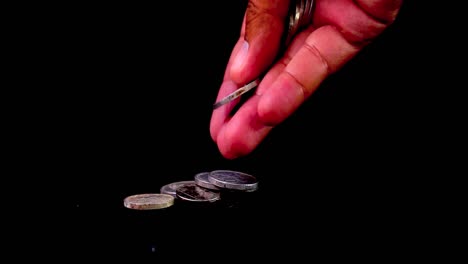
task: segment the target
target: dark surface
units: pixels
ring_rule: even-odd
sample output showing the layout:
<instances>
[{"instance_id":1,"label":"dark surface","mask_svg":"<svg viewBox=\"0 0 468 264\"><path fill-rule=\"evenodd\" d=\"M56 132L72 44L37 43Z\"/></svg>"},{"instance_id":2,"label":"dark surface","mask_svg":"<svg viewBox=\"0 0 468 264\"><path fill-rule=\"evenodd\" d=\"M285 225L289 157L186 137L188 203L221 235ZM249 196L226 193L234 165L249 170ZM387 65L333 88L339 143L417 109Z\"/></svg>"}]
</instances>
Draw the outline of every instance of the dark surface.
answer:
<instances>
[{"instance_id":1,"label":"dark surface","mask_svg":"<svg viewBox=\"0 0 468 264\"><path fill-rule=\"evenodd\" d=\"M106 6L77 6L62 14L64 23L53 23L63 35L56 44L56 82L63 86L60 99L48 117L57 128L48 133L55 144L49 146L53 153L49 162L55 164L49 173L59 178L66 196L62 199L72 214L59 218L62 240L55 241L68 257L90 259L100 256L111 259L123 256L178 259L183 258L246 258L270 256L305 257L328 256L332 259L347 256L370 258L368 253L390 256L403 252L401 245L412 240L412 234L405 233L406 239L401 239L399 229L414 225L409 216L415 211L411 192L421 175L412 173L419 168L414 156L428 155L428 147L420 136L432 115L422 97L432 92L418 82L425 74L415 71L423 54L417 33L420 23L414 16L413 1L408 1L394 25L339 72L329 78L300 110L273 131L265 141L249 156L232 161L223 159L209 136L209 123L212 109L230 52L238 37L246 1L224 1L214 4L208 1L180 1L176 4L110 4ZM202 207L179 203L169 209L144 212L123 208L123 198L134 194L159 191L160 187L173 181L191 180L196 173L217 169L239 170L256 176L260 180L258 192L240 198L235 207L223 206Z\"/></svg>"}]
</instances>

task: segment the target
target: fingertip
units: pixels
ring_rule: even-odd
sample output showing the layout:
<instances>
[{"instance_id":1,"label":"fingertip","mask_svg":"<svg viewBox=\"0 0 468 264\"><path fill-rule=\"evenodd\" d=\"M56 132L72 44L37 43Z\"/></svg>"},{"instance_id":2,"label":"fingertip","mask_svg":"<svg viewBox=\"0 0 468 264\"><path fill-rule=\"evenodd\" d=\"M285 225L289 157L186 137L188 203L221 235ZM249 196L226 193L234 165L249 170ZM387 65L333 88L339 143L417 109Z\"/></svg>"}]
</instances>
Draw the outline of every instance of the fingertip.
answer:
<instances>
[{"instance_id":1,"label":"fingertip","mask_svg":"<svg viewBox=\"0 0 468 264\"><path fill-rule=\"evenodd\" d=\"M218 130L214 124L213 120L211 120L210 123L209 130L211 138L215 143L217 142Z\"/></svg>"},{"instance_id":2,"label":"fingertip","mask_svg":"<svg viewBox=\"0 0 468 264\"><path fill-rule=\"evenodd\" d=\"M214 142L217 142L218 136L222 127L231 119L230 114L235 105L233 102L227 104L215 109L213 109L210 121L210 126L209 128L211 137ZM221 85L216 101L220 100L238 88L236 84L232 81L226 79Z\"/></svg>"},{"instance_id":3,"label":"fingertip","mask_svg":"<svg viewBox=\"0 0 468 264\"><path fill-rule=\"evenodd\" d=\"M232 160L247 155L251 150L245 143L245 139L236 127L232 127L228 128L228 126L224 126L219 133L217 138L218 148L223 157L227 159Z\"/></svg>"},{"instance_id":4,"label":"fingertip","mask_svg":"<svg viewBox=\"0 0 468 264\"><path fill-rule=\"evenodd\" d=\"M259 118L264 124L271 126L275 126L282 122L296 110L305 99L303 89L287 75L281 75L261 97L258 103L257 110Z\"/></svg>"},{"instance_id":5,"label":"fingertip","mask_svg":"<svg viewBox=\"0 0 468 264\"><path fill-rule=\"evenodd\" d=\"M281 43L280 43L283 30L284 30L282 20L280 17L269 15L271 14L261 14L259 19L252 20L247 25L247 31L245 36L241 40L242 42L233 59L230 69L230 78L238 84L242 85L255 79L271 66L277 56Z\"/></svg>"},{"instance_id":6,"label":"fingertip","mask_svg":"<svg viewBox=\"0 0 468 264\"><path fill-rule=\"evenodd\" d=\"M274 110L273 112L271 107L272 103L271 96L268 95L268 93L266 93L262 95L258 105L257 110L259 118L263 123L267 125L274 126L278 124L279 122L277 121L278 119L277 115Z\"/></svg>"},{"instance_id":7,"label":"fingertip","mask_svg":"<svg viewBox=\"0 0 468 264\"><path fill-rule=\"evenodd\" d=\"M268 93L264 94L259 102L257 110L259 118L265 125L272 126L276 126L283 121L286 117L284 117L283 111L280 111L280 109L274 109L276 108L278 104L277 99L272 96Z\"/></svg>"}]
</instances>

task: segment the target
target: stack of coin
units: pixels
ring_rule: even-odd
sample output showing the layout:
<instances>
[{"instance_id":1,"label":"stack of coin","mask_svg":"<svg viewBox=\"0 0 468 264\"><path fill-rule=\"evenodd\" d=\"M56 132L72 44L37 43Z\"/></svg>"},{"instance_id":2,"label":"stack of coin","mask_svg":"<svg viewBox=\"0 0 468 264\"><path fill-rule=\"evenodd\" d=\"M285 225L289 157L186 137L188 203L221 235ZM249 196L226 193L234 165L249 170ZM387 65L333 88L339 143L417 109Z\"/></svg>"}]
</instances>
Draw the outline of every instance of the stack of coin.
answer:
<instances>
[{"instance_id":1,"label":"stack of coin","mask_svg":"<svg viewBox=\"0 0 468 264\"><path fill-rule=\"evenodd\" d=\"M229 170L217 170L210 172L207 178L210 183L219 188L227 190L232 190L249 192L256 191L258 187L258 183L257 179L253 176L249 174L241 172Z\"/></svg>"},{"instance_id":2,"label":"stack of coin","mask_svg":"<svg viewBox=\"0 0 468 264\"><path fill-rule=\"evenodd\" d=\"M211 204L220 201L222 196L227 198L225 205L233 206L236 195L240 193L249 193L258 190L258 182L256 178L249 174L237 171L229 170L216 170L209 172L201 172L196 174L193 180L180 181L167 184L160 188L160 193L135 195L125 198L124 202L124 206L131 209L142 210L146 210L161 209L169 207L173 205L175 200L200 204Z\"/></svg>"},{"instance_id":3,"label":"stack of coin","mask_svg":"<svg viewBox=\"0 0 468 264\"><path fill-rule=\"evenodd\" d=\"M194 176L194 180L176 182L166 185L161 188L161 193L173 195L177 199L192 202L216 202L221 200L221 196L227 196L227 193L231 193L252 192L258 189L258 182L256 178L249 174L237 171L229 170L216 170L209 172L202 172L198 173Z\"/></svg>"},{"instance_id":4,"label":"stack of coin","mask_svg":"<svg viewBox=\"0 0 468 264\"><path fill-rule=\"evenodd\" d=\"M295 35L304 28L308 26L312 21L313 12L314 6L314 0L294 0L296 1L291 1L290 6L288 20L288 28L284 45L288 46Z\"/></svg>"}]
</instances>

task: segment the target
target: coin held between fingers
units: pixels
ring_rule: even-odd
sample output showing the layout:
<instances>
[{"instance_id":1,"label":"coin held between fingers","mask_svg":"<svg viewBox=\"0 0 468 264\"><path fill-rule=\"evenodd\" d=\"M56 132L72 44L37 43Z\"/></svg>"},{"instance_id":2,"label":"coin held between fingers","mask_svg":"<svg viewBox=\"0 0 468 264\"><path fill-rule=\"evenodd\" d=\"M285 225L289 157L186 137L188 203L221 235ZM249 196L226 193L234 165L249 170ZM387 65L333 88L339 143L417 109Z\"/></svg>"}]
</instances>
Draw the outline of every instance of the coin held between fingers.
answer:
<instances>
[{"instance_id":1,"label":"coin held between fingers","mask_svg":"<svg viewBox=\"0 0 468 264\"><path fill-rule=\"evenodd\" d=\"M258 86L260 82L260 79L257 79L236 90L217 102L213 105L213 109L216 109L223 105L224 105L236 99L247 92L254 88Z\"/></svg>"},{"instance_id":2,"label":"coin held between fingers","mask_svg":"<svg viewBox=\"0 0 468 264\"><path fill-rule=\"evenodd\" d=\"M283 45L283 49L287 48L295 35L310 24L312 20L313 12L315 4L315 0L294 0L290 2L289 13L286 21L287 29L283 37L284 41ZM213 105L213 110L234 100L250 90L258 86L260 82L260 78L257 79L240 88L236 90ZM284 52L280 52L281 55Z\"/></svg>"}]
</instances>

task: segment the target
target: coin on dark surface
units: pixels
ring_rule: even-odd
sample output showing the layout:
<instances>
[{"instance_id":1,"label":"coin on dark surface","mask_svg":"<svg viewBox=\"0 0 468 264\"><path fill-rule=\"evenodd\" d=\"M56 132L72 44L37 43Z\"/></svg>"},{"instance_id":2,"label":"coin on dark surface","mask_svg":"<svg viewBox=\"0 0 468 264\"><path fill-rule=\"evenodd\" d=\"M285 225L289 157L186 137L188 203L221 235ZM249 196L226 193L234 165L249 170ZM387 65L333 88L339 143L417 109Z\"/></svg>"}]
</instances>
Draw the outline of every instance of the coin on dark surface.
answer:
<instances>
[{"instance_id":1,"label":"coin on dark surface","mask_svg":"<svg viewBox=\"0 0 468 264\"><path fill-rule=\"evenodd\" d=\"M140 194L129 196L124 199L124 206L130 209L143 210L148 210L161 209L169 207L174 204L174 197L168 194L152 193L147 194Z\"/></svg>"},{"instance_id":2,"label":"coin on dark surface","mask_svg":"<svg viewBox=\"0 0 468 264\"><path fill-rule=\"evenodd\" d=\"M219 191L220 189L216 186L210 182L209 183L208 177L210 173L208 172L203 172L196 174L194 178L196 184L199 186L215 191Z\"/></svg>"},{"instance_id":3,"label":"coin on dark surface","mask_svg":"<svg viewBox=\"0 0 468 264\"><path fill-rule=\"evenodd\" d=\"M196 182L192 180L188 181L183 181L175 182L162 186L160 190L160 193L165 194L169 194L173 196L174 197L176 197L176 190L181 186L189 184L193 184Z\"/></svg>"},{"instance_id":4,"label":"coin on dark surface","mask_svg":"<svg viewBox=\"0 0 468 264\"><path fill-rule=\"evenodd\" d=\"M214 185L218 187L228 189L246 191L254 191L258 189L258 183L257 178L249 174L241 172L229 170L216 170L209 173L208 180Z\"/></svg>"},{"instance_id":5,"label":"coin on dark surface","mask_svg":"<svg viewBox=\"0 0 468 264\"><path fill-rule=\"evenodd\" d=\"M195 183L191 184L186 184L179 187L176 191L177 198L181 199L182 200L194 202L214 202L220 199L220 193L209 190L199 186Z\"/></svg>"}]
</instances>

